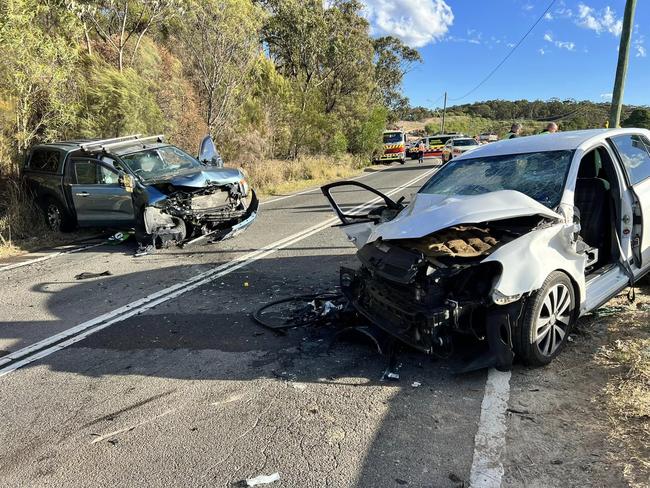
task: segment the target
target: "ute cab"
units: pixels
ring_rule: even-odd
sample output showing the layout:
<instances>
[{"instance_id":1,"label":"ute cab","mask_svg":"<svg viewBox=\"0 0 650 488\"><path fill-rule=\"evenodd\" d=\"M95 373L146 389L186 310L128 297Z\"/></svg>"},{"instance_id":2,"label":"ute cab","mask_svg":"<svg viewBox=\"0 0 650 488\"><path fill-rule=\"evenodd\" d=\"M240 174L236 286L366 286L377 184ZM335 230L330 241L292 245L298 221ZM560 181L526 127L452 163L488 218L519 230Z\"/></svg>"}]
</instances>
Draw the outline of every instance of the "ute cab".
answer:
<instances>
[{"instance_id":1,"label":"ute cab","mask_svg":"<svg viewBox=\"0 0 650 488\"><path fill-rule=\"evenodd\" d=\"M404 164L406 160L406 133L400 130L392 130L390 131L384 131L383 136L383 147L382 152L378 159L374 162L389 162L397 161L401 164Z\"/></svg>"}]
</instances>

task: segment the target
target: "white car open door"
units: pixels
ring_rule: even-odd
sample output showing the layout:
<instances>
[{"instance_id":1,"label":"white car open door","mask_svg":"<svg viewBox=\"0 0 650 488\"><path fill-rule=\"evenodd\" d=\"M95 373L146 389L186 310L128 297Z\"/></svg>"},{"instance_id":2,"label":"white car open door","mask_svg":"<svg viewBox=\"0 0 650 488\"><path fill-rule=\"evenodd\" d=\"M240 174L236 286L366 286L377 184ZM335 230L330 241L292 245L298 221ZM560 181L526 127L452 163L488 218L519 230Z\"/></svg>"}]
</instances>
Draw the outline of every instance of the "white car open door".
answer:
<instances>
[{"instance_id":1,"label":"white car open door","mask_svg":"<svg viewBox=\"0 0 650 488\"><path fill-rule=\"evenodd\" d=\"M396 202L372 187L356 181L341 181L322 186L321 190L341 222L339 226L356 247L360 248L367 242L373 227L377 224L394 218L404 207L402 198Z\"/></svg>"}]
</instances>

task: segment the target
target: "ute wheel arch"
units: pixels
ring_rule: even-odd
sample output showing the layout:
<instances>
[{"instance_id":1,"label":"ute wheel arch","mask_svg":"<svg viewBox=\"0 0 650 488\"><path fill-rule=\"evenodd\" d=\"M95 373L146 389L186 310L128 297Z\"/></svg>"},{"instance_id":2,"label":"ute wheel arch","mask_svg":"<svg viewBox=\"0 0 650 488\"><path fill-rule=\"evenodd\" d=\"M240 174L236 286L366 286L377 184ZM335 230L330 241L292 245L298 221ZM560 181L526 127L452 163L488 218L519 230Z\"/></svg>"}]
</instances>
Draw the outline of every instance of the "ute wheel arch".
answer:
<instances>
[{"instance_id":1,"label":"ute wheel arch","mask_svg":"<svg viewBox=\"0 0 650 488\"><path fill-rule=\"evenodd\" d=\"M567 343L567 339L578 318L580 310L580 295L579 288L569 274L561 270L555 270L548 275L540 288L530 293L525 299L522 318L513 331L513 346L515 357L520 359L526 365L537 367L547 365L560 353ZM568 298L567 310L562 308L564 304L562 296Z\"/></svg>"},{"instance_id":2,"label":"ute wheel arch","mask_svg":"<svg viewBox=\"0 0 650 488\"><path fill-rule=\"evenodd\" d=\"M62 232L69 232L75 229L75 221L58 198L49 195L43 197L41 201L41 206L46 224L50 230Z\"/></svg>"}]
</instances>

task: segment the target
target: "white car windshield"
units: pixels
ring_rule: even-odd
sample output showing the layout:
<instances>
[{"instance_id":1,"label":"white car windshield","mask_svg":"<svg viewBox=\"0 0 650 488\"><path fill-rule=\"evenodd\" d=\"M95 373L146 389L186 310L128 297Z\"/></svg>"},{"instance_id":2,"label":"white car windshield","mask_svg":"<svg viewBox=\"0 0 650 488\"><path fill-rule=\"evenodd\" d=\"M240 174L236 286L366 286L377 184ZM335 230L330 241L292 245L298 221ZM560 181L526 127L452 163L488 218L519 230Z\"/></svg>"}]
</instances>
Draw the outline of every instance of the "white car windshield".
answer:
<instances>
[{"instance_id":1,"label":"white car windshield","mask_svg":"<svg viewBox=\"0 0 650 488\"><path fill-rule=\"evenodd\" d=\"M447 195L475 195L504 190L516 190L530 197L549 208L554 208L559 204L574 151L550 151L458 160L450 162L438 172L420 189L419 193Z\"/></svg>"}]
</instances>

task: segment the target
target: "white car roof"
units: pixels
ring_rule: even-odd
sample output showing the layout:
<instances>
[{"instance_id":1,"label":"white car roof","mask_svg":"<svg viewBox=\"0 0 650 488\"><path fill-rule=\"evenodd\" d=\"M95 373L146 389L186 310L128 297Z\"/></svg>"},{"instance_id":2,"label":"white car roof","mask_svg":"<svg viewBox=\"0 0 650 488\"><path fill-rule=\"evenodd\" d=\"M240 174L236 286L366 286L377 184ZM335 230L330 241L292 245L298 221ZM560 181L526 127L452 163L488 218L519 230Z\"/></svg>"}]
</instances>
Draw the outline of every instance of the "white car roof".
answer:
<instances>
[{"instance_id":1,"label":"white car roof","mask_svg":"<svg viewBox=\"0 0 650 488\"><path fill-rule=\"evenodd\" d=\"M623 134L643 133L650 137L650 131L645 129L629 128L627 129L596 129L560 132L549 134L545 134L508 139L481 146L466 155L456 158L456 160L480 157L488 157L512 154L537 152L561 150L575 150L584 145L610 137Z\"/></svg>"}]
</instances>

